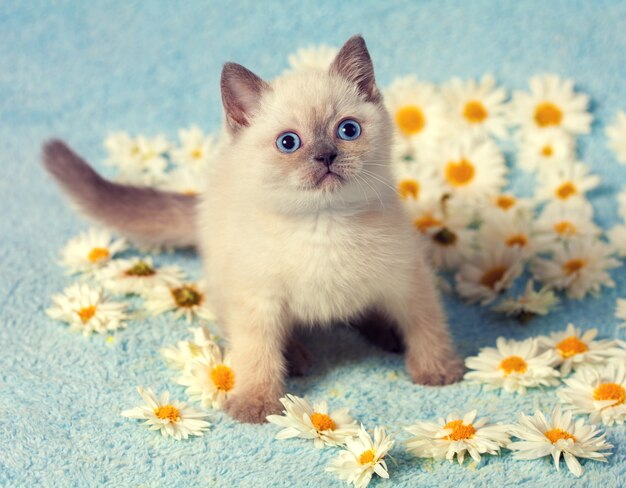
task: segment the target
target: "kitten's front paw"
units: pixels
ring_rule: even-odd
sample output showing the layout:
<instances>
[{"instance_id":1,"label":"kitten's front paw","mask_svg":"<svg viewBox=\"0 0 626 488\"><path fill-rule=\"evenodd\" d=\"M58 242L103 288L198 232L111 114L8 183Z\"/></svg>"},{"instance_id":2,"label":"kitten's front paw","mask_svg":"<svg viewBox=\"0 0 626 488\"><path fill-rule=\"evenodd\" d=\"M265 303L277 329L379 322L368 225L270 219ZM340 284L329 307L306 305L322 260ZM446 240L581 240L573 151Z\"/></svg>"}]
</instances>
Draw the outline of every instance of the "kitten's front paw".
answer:
<instances>
[{"instance_id":1,"label":"kitten's front paw","mask_svg":"<svg viewBox=\"0 0 626 488\"><path fill-rule=\"evenodd\" d=\"M445 385L457 382L461 380L465 372L465 368L463 360L457 356L454 355L435 360L431 358L428 362L421 360L407 357L407 370L414 383L425 385Z\"/></svg>"},{"instance_id":2,"label":"kitten's front paw","mask_svg":"<svg viewBox=\"0 0 626 488\"><path fill-rule=\"evenodd\" d=\"M264 423L268 415L281 413L282 406L277 397L265 395L261 393L249 393L241 392L227 399L225 405L225 409L229 415L235 419L245 423Z\"/></svg>"}]
</instances>

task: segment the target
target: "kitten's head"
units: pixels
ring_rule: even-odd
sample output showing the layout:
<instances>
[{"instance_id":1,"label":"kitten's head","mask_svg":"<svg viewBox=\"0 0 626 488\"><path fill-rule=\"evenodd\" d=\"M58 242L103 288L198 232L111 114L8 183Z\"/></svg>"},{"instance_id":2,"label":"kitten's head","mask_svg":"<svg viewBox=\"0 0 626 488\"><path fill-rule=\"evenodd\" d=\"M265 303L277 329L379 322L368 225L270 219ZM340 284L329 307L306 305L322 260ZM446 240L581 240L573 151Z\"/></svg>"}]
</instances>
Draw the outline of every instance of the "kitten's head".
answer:
<instances>
[{"instance_id":1,"label":"kitten's head","mask_svg":"<svg viewBox=\"0 0 626 488\"><path fill-rule=\"evenodd\" d=\"M383 205L393 193L388 168L391 139L391 123L375 81L372 63L364 41L360 36L354 36L344 45L327 71L311 71L283 76L269 84L239 64L225 64L221 79L222 95L228 129L232 137L232 149L246 159L237 171L245 172L246 179L260 189L264 199L285 210L332 208L358 208Z\"/></svg>"}]
</instances>

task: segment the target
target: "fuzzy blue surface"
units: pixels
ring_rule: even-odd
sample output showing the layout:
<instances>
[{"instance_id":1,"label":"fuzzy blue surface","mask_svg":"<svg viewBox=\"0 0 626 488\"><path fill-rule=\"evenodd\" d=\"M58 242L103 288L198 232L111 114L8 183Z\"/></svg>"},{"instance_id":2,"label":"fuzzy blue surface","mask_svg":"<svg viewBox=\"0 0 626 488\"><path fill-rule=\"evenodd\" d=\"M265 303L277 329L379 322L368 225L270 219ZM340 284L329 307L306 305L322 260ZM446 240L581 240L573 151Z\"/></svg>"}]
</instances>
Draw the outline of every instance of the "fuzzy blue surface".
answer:
<instances>
[{"instance_id":1,"label":"fuzzy blue surface","mask_svg":"<svg viewBox=\"0 0 626 488\"><path fill-rule=\"evenodd\" d=\"M285 68L288 53L317 42L338 46L353 33L361 32L369 44L381 86L402 74L415 73L427 81L442 82L453 76L474 77L490 71L509 89L525 88L530 74L549 72L572 78L593 99L593 134L579 139L580 156L603 178L603 185L591 195L600 222L606 229L617 222L615 193L626 181L626 172L604 145L603 127L618 108L626 109L626 2L615 0L490 1L314 2L202 2L121 0L80 2L5 1L0 4L0 190L1 201L0 246L0 486L342 486L324 469L334 450L316 450L305 440L274 441L275 425L239 425L220 413L211 413L213 429L204 437L180 443L157 435L118 415L122 409L137 405L136 384L170 391L182 400L184 390L172 382L173 372L166 369L156 350L186 336L187 324L163 317L132 323L109 344L102 335L86 339L44 316L51 294L62 290L71 281L56 263L59 248L84 227L39 166L39 147L46 138L59 135L99 166L104 156L102 141L111 130L166 135L174 139L179 128L195 123L210 131L218 129L221 115L218 79L222 62L234 59L270 79ZM367 426L384 425L401 440L407 437L400 428L416 419L430 419L456 409L475 409L497 421L512 421L518 412L553 407L555 390L536 391L524 397L482 392L479 386L465 383L439 388L411 385L400 357L382 353L344 330L335 337L315 333L309 338L318 363L308 377L289 381L288 390L314 399L329 398L332 406L346 405ZM374 486L619 486L626 473L623 428L612 427L607 437L616 447L608 464L585 462L586 474L578 481L563 467L559 475L548 460L517 462L508 453L475 466L414 460L396 445L390 481L377 480ZM626 278L622 269L613 272L618 287L581 302L566 301L559 312L523 327L447 296L446 305L456 344L465 357L503 336L521 338L563 328L570 320L583 327L599 327L602 336L613 336L616 322L613 317L614 299L625 291ZM178 263L197 276L200 260L191 252L158 259ZM513 186L528 190L528 181L521 177Z\"/></svg>"}]
</instances>

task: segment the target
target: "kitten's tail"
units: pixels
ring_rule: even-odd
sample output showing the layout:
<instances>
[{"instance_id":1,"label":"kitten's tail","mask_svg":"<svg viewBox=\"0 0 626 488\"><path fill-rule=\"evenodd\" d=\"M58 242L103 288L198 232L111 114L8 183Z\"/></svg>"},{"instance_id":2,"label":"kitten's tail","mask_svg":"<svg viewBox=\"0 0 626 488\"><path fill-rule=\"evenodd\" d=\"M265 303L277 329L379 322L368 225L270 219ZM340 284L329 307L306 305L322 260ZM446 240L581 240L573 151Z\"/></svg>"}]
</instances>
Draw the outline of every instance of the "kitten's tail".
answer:
<instances>
[{"instance_id":1,"label":"kitten's tail","mask_svg":"<svg viewBox=\"0 0 626 488\"><path fill-rule=\"evenodd\" d=\"M196 217L197 197L171 192L110 182L99 175L79 156L60 140L53 140L46 143L43 148L43 162L46 169L77 206L80 211L89 217L141 243L148 244L160 244L180 246L196 245Z\"/></svg>"}]
</instances>

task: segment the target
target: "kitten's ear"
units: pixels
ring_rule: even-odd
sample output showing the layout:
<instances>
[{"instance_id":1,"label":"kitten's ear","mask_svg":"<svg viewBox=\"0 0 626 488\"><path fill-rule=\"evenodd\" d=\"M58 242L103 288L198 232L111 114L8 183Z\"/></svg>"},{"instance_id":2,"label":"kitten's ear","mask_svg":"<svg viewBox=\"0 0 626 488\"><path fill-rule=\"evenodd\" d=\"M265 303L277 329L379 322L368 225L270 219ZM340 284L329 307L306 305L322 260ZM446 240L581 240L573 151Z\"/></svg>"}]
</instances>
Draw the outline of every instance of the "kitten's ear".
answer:
<instances>
[{"instance_id":1,"label":"kitten's ear","mask_svg":"<svg viewBox=\"0 0 626 488\"><path fill-rule=\"evenodd\" d=\"M364 40L361 36L357 35L349 39L343 46L337 55L330 68L330 72L340 76L356 84L360 92L368 101L375 102L381 102L381 95L376 85L373 66L371 59Z\"/></svg>"},{"instance_id":2,"label":"kitten's ear","mask_svg":"<svg viewBox=\"0 0 626 488\"><path fill-rule=\"evenodd\" d=\"M228 124L231 130L235 132L244 127L248 126L252 116L259 106L263 92L270 88L268 84L256 75L241 65L234 63L226 63L223 68L221 76L221 86L222 100Z\"/></svg>"}]
</instances>

